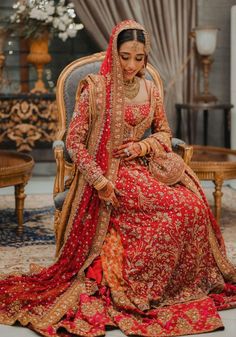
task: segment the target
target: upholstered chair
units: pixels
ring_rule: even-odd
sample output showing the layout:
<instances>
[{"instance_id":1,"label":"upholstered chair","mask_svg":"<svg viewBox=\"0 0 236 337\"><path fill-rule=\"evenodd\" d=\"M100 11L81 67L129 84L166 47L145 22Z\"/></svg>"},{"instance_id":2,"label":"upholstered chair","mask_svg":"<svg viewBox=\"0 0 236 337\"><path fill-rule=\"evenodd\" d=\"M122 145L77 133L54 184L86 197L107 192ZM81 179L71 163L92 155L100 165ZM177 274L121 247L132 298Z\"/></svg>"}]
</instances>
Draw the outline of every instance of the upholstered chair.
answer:
<instances>
[{"instance_id":1,"label":"upholstered chair","mask_svg":"<svg viewBox=\"0 0 236 337\"><path fill-rule=\"evenodd\" d=\"M69 124L73 113L75 101L75 97L79 81L90 73L97 73L106 53L102 52L100 53L96 53L91 56L83 57L69 64L61 73L58 80L56 94L58 113L58 130L56 139L53 144L54 152L56 163L56 174L54 186L55 217L55 230L57 249L57 253L58 251L57 232L60 214L73 174L74 166L65 147L65 141ZM189 163L192 155L192 147L187 145L181 140L174 138L172 141L172 145L175 151L181 155L186 163ZM148 63L147 68L146 75L148 79L152 79L160 90L162 97L163 95L163 88L161 79L156 69Z\"/></svg>"}]
</instances>

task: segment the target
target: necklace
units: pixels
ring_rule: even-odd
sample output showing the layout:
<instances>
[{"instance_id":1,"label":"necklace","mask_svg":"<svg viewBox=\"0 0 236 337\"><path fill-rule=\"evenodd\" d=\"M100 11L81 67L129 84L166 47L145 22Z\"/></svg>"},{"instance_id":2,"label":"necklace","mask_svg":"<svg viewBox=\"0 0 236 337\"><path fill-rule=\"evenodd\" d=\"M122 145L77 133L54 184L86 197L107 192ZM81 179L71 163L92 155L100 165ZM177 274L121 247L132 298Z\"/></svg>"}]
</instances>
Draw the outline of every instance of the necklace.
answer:
<instances>
[{"instance_id":1,"label":"necklace","mask_svg":"<svg viewBox=\"0 0 236 337\"><path fill-rule=\"evenodd\" d=\"M140 87L140 82L138 78L136 77L135 77L130 81L124 81L124 93L126 98L132 99L136 97L139 91Z\"/></svg>"}]
</instances>

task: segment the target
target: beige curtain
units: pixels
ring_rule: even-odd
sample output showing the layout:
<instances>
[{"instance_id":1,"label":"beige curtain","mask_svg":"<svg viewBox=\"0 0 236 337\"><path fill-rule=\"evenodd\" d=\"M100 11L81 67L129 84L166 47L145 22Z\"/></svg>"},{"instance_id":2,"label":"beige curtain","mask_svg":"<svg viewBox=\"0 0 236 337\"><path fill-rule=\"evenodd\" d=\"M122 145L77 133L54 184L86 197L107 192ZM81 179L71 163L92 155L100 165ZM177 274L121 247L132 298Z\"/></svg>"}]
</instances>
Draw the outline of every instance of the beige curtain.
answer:
<instances>
[{"instance_id":1,"label":"beige curtain","mask_svg":"<svg viewBox=\"0 0 236 337\"><path fill-rule=\"evenodd\" d=\"M193 41L189 36L192 29L196 26L197 0L73 0L78 16L88 32L91 34L102 50L106 49L110 34L113 27L119 22L126 19L133 19L141 23L149 32L151 36L151 50L149 62L157 68L163 80L165 92L165 104L169 122L174 131L176 122L175 103L190 102L192 99L195 83L195 54L193 48Z\"/></svg>"}]
</instances>

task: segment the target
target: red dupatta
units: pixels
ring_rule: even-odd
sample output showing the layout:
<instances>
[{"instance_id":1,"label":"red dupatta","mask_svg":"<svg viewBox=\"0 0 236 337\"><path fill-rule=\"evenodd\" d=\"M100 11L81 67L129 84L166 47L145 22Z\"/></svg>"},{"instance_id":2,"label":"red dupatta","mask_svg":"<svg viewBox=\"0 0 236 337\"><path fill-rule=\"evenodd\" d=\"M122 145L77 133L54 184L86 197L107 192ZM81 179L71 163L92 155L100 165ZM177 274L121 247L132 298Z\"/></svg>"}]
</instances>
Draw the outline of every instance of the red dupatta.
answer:
<instances>
[{"instance_id":1,"label":"red dupatta","mask_svg":"<svg viewBox=\"0 0 236 337\"><path fill-rule=\"evenodd\" d=\"M22 275L1 275L0 286L0 323L11 324L18 320L23 325L32 324L37 328L43 328L59 321L69 308L73 306L80 293L85 291L82 271L100 253L99 248L106 234L106 229L108 225L110 214L100 202L96 191L86 183L78 203L75 199L73 207L76 211L70 219L71 224L64 244L57 261L48 268L43 268L39 271ZM105 122L100 132L99 143L95 155L96 161L111 181L115 181L119 164L119 160L112 158L112 150L123 142L123 111L124 107L123 80L117 49L117 36L124 29L144 29L141 25L131 20L127 20L118 25L113 29L105 59L101 67L100 74L105 77L106 101ZM100 236L100 245L95 244L95 236ZM146 52L149 48L149 41L147 37Z\"/></svg>"}]
</instances>

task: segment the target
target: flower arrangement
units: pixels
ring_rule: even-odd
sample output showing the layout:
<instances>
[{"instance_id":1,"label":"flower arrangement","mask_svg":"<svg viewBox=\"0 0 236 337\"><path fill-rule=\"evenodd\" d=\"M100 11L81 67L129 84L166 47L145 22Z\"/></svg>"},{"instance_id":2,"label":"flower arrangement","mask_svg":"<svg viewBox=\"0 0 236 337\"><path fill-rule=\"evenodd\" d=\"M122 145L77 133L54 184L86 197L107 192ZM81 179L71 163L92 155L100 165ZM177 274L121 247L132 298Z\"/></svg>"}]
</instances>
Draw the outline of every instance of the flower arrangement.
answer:
<instances>
[{"instance_id":1,"label":"flower arrangement","mask_svg":"<svg viewBox=\"0 0 236 337\"><path fill-rule=\"evenodd\" d=\"M13 33L17 31L21 37L27 38L37 38L44 34L47 30L51 36L58 36L61 40L65 41L69 38L72 38L76 36L77 32L83 28L83 24L75 22L76 16L73 3L65 4L65 0L51 1L53 0L25 0L22 2L16 2L13 6L14 12L8 20L7 26L7 30Z\"/></svg>"}]
</instances>

